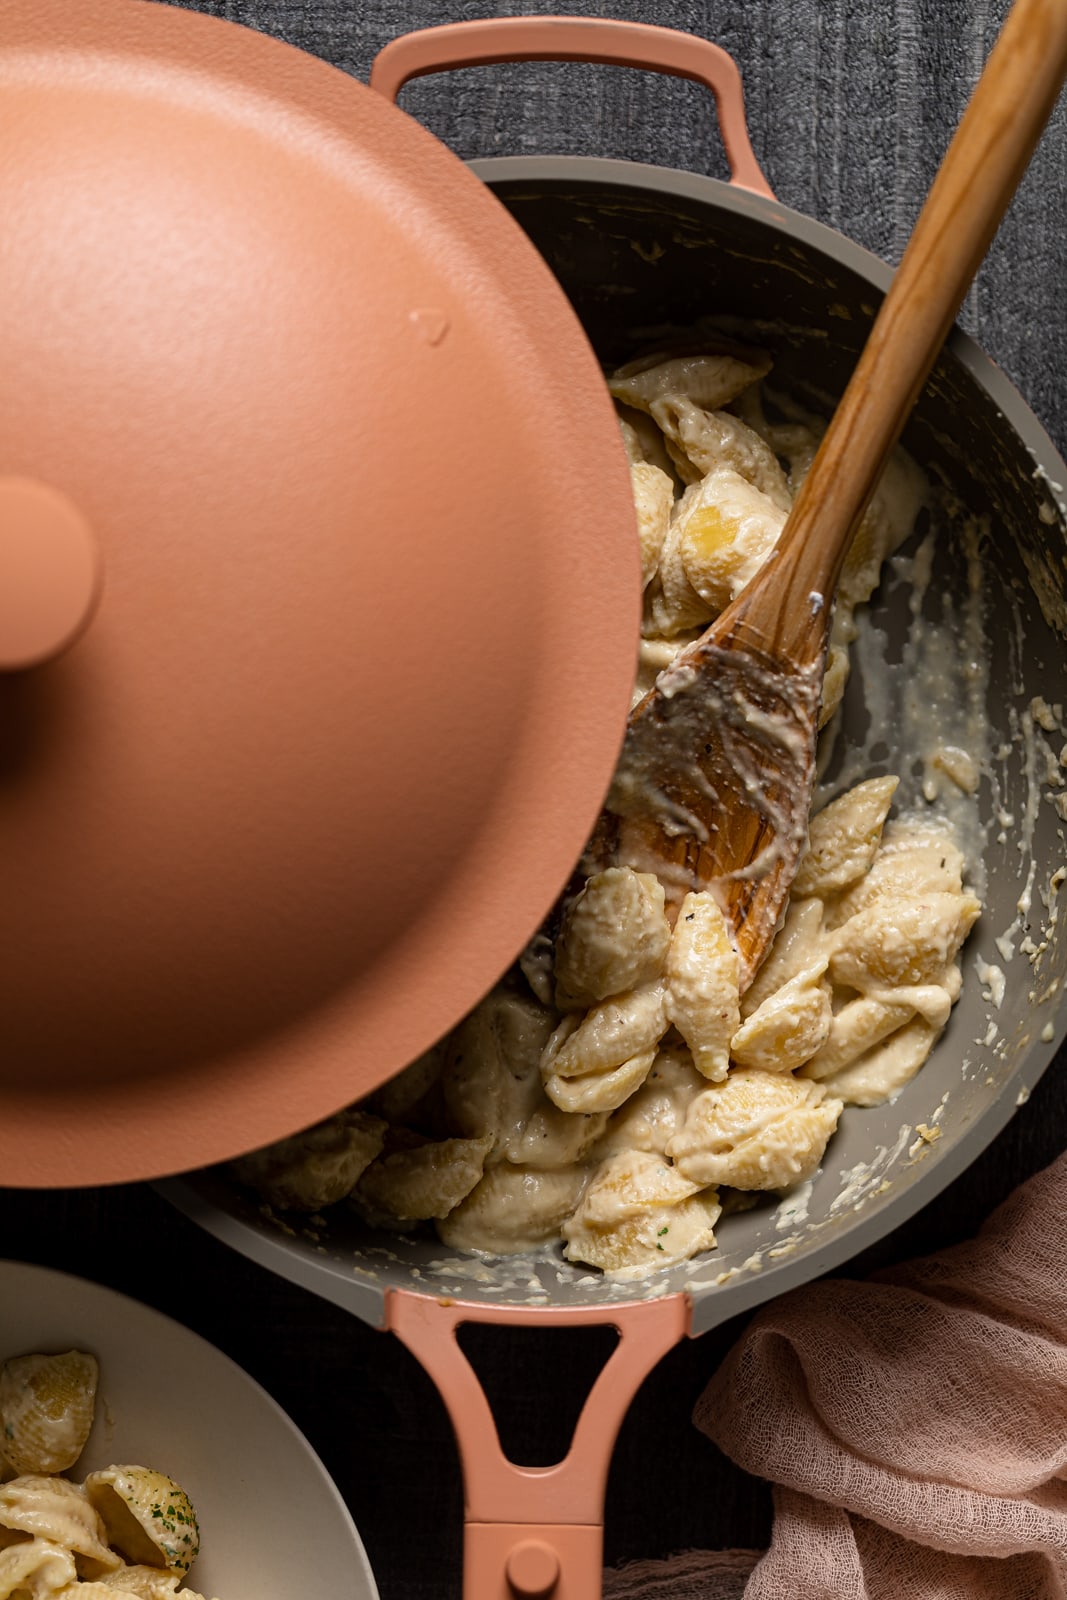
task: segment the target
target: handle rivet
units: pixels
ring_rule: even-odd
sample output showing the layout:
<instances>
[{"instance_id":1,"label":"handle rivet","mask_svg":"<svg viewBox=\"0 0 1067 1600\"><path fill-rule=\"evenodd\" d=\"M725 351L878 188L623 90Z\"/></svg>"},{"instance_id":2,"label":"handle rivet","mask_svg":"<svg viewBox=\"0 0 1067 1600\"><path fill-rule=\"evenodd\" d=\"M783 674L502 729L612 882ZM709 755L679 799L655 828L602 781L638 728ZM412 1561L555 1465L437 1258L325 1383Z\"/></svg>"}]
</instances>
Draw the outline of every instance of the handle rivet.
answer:
<instances>
[{"instance_id":1,"label":"handle rivet","mask_svg":"<svg viewBox=\"0 0 1067 1600\"><path fill-rule=\"evenodd\" d=\"M509 1553L506 1565L506 1573L509 1584L515 1594L534 1600L550 1594L556 1587L560 1574L560 1563L556 1550L542 1540L530 1539L517 1544Z\"/></svg>"}]
</instances>

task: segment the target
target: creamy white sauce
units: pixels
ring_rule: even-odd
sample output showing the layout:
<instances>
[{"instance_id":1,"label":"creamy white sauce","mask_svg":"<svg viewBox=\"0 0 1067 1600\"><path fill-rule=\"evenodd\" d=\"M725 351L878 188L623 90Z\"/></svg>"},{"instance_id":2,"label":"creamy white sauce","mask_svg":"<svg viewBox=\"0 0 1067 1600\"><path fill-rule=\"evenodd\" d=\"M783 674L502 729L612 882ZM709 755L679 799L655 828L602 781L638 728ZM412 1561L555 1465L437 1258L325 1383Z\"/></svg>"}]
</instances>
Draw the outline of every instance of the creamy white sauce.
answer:
<instances>
[{"instance_id":1,"label":"creamy white sauce","mask_svg":"<svg viewBox=\"0 0 1067 1600\"><path fill-rule=\"evenodd\" d=\"M897 1139L892 1146L879 1146L871 1160L840 1171L842 1187L830 1205L829 1209L831 1216L846 1208L859 1209L875 1192L880 1192L887 1170L892 1167L906 1148L913 1132L912 1125L906 1124L900 1127Z\"/></svg>"},{"instance_id":2,"label":"creamy white sauce","mask_svg":"<svg viewBox=\"0 0 1067 1600\"><path fill-rule=\"evenodd\" d=\"M808 1219L808 1210L814 1186L814 1179L809 1179L786 1194L774 1213L776 1230L780 1232L797 1226Z\"/></svg>"},{"instance_id":3,"label":"creamy white sauce","mask_svg":"<svg viewBox=\"0 0 1067 1600\"><path fill-rule=\"evenodd\" d=\"M816 790L816 809L869 774L887 759L901 778L896 810L920 815L931 810L946 820L968 863L968 878L980 898L984 896L986 835L979 809L978 789L981 775L991 768L989 720L986 711L989 650L985 629L980 530L972 521L958 534L967 582L960 597L932 587L933 562L938 542L953 535L936 521L912 552L890 557L882 586L888 591L907 585L909 624L903 641L890 640L880 610L857 612L855 640L851 647L854 673L862 684L866 726L850 725L847 747L840 751L830 745L822 754L821 765L829 773ZM911 764L887 754L891 729L893 749L911 756Z\"/></svg>"},{"instance_id":4,"label":"creamy white sauce","mask_svg":"<svg viewBox=\"0 0 1067 1600\"><path fill-rule=\"evenodd\" d=\"M976 955L974 964L979 980L983 986L983 999L992 1004L995 1009L999 1009L1004 999L1006 980L1004 972L998 965L986 963L980 955Z\"/></svg>"}]
</instances>

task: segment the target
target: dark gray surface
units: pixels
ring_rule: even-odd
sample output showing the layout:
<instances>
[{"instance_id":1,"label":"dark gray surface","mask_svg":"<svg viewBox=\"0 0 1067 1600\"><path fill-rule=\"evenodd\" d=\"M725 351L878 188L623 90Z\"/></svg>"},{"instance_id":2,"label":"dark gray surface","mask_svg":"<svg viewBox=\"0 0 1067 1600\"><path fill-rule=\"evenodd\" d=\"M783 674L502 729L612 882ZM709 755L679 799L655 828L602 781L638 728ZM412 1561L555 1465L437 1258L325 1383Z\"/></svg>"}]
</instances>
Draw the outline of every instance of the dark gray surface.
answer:
<instances>
[{"instance_id":1,"label":"dark gray surface","mask_svg":"<svg viewBox=\"0 0 1067 1600\"><path fill-rule=\"evenodd\" d=\"M0 1253L79 1271L144 1299L185 1321L233 1355L277 1396L322 1453L361 1527L385 1600L446 1600L457 1595L461 1500L456 1458L442 1406L418 1366L397 1343L223 1249L146 1191L138 1188L42 1195L0 1192ZM841 229L888 259L897 259L923 194L1005 7L1002 0L771 0L667 4L577 5L581 14L609 14L681 27L721 42L736 55L745 77L754 148L781 200ZM693 86L615 69L531 66L471 71L412 86L403 102L464 157L549 151L615 155L723 174L710 99ZM767 1491L725 1462L688 1422L693 1400L739 1329L735 1322L671 1353L646 1383L624 1427L609 1484L607 1559L662 1555L686 1546L756 1545L765 1542L770 1522ZM965 309L963 322L1015 380L1061 449L1067 445L1067 309L1064 298L1066 118L1062 105ZM1067 1074L1062 1057L988 1153L931 1206L849 1269L859 1271L961 1238L1012 1187L1067 1146ZM550 5L345 4L340 0L246 0L243 4L197 6L287 39L365 79L375 50L405 28L492 14L563 9ZM532 1460L550 1460L565 1411L573 1415L596 1357L581 1334L503 1334L487 1331L491 1388L510 1393L508 1435L525 1440Z\"/></svg>"}]
</instances>

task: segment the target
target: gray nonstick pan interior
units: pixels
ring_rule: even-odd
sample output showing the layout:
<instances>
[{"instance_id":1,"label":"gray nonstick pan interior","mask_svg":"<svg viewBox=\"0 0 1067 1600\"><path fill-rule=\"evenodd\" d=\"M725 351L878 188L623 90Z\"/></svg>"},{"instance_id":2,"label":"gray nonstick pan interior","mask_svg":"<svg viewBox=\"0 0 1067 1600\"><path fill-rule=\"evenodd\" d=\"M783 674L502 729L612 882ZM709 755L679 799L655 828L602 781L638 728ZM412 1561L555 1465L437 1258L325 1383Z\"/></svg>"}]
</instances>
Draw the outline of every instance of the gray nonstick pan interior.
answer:
<instances>
[{"instance_id":1,"label":"gray nonstick pan interior","mask_svg":"<svg viewBox=\"0 0 1067 1600\"><path fill-rule=\"evenodd\" d=\"M1063 710L1067 703L1067 541L1063 505L1067 469L1014 388L973 343L958 331L937 365L903 439L934 485L937 538L921 610L936 631L955 630L954 694L978 682L989 721L989 759L977 796L984 843L983 915L963 952L964 992L928 1063L892 1104L846 1109L816 1180L783 1200L775 1196L721 1221L718 1249L642 1285L614 1285L555 1254L495 1261L456 1256L434 1240L370 1235L338 1206L326 1226L273 1217L219 1169L167 1181L162 1192L211 1232L251 1257L374 1323L383 1321L383 1293L392 1286L499 1306L606 1304L685 1290L693 1301L692 1331L700 1332L855 1255L929 1201L976 1157L1008 1120L1064 1041L1062 992L1067 962L1057 874L1067 858ZM475 164L551 265L605 363L619 362L669 333L702 325L741 329L775 355L774 388L824 414L843 387L890 274L884 264L832 231L773 203L705 178L623 163L562 158L520 158ZM907 737L906 687L916 652L906 545L872 604L860 664L878 679L878 695L868 691L855 664L827 777L898 772L904 796L917 801L921 772ZM981 638L963 636L976 563L981 568Z\"/></svg>"}]
</instances>

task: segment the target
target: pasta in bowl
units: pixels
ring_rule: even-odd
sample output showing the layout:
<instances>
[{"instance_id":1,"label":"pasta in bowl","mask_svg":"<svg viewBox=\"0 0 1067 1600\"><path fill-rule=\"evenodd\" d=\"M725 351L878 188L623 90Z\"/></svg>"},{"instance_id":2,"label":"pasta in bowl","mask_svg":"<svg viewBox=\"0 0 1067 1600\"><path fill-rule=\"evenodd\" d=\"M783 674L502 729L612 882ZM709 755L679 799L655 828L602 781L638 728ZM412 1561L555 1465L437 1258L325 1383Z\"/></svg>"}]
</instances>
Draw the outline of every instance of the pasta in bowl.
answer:
<instances>
[{"instance_id":1,"label":"pasta in bowl","mask_svg":"<svg viewBox=\"0 0 1067 1600\"><path fill-rule=\"evenodd\" d=\"M360 1539L330 1478L301 1434L263 1390L218 1350L170 1319L100 1286L40 1267L0 1261L0 1505L0 1596L53 1600L110 1600L116 1595L152 1600L288 1600L305 1590L310 1552L324 1591L347 1600L378 1600ZM289 1527L295 1537L278 1539L278 1527Z\"/></svg>"},{"instance_id":2,"label":"pasta in bowl","mask_svg":"<svg viewBox=\"0 0 1067 1600\"><path fill-rule=\"evenodd\" d=\"M447 1247L501 1257L562 1243L564 1257L623 1283L641 1279L715 1248L715 1223L752 1194L786 1194L816 1174L845 1105L872 1107L898 1094L924 1063L962 990L959 951L980 911L955 823L973 785L965 750L940 766L949 794L911 784L894 817L900 778L873 757L864 780L845 785L815 814L787 916L766 962L747 988L722 912L711 892L688 893L624 864L582 874L515 968L449 1038L359 1107L236 1163L236 1173L275 1206L313 1212L343 1202L368 1224L398 1234L431 1224ZM686 647L741 590L771 553L818 442L819 422L783 401L768 404L769 359L746 347L721 342L716 349L648 358L618 369L609 379L630 459L645 586L643 642L635 702L660 675L684 668ZM898 453L859 529L839 587L823 694L827 741L849 677L849 647L885 564L912 531L930 488L909 459Z\"/></svg>"}]
</instances>

